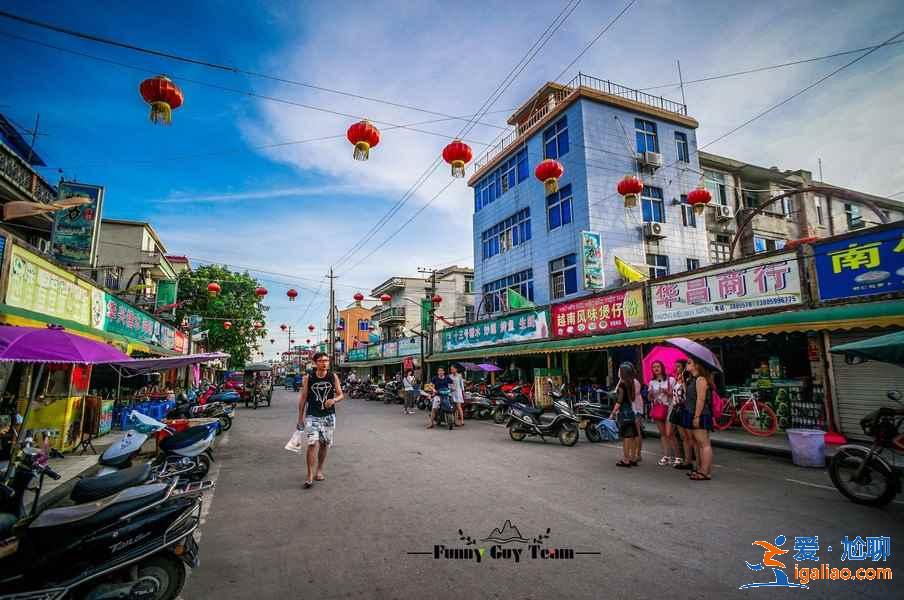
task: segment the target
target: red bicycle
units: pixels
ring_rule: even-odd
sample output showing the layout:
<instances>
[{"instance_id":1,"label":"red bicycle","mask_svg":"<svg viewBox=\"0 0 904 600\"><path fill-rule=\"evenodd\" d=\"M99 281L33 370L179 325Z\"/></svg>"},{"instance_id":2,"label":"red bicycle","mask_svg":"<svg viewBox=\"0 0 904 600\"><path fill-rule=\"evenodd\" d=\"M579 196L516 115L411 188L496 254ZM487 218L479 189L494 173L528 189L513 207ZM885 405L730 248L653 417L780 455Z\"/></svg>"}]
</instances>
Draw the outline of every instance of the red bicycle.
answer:
<instances>
[{"instance_id":1,"label":"red bicycle","mask_svg":"<svg viewBox=\"0 0 904 600\"><path fill-rule=\"evenodd\" d=\"M731 394L724 402L721 415L713 420L713 427L718 430L725 430L737 423L754 436L766 437L773 435L778 427L778 419L772 408L767 404L757 399L755 395L747 392Z\"/></svg>"}]
</instances>

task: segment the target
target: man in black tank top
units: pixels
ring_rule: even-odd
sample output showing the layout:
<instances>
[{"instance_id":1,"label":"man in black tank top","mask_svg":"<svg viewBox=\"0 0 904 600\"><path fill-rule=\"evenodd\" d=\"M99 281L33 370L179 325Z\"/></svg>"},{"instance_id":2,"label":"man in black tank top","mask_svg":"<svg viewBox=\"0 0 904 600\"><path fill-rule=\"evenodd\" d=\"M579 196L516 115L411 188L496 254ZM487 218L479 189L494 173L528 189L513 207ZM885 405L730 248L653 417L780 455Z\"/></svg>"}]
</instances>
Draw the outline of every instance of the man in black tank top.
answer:
<instances>
[{"instance_id":1,"label":"man in black tank top","mask_svg":"<svg viewBox=\"0 0 904 600\"><path fill-rule=\"evenodd\" d=\"M344 397L338 377L329 370L330 360L326 353L318 352L313 357L315 368L304 378L299 403L299 412L298 429L304 431L307 441L307 450L306 455L307 473L304 488L310 488L315 480L320 482L325 479L323 469L327 454L327 449L332 445L335 426L335 404L341 401Z\"/></svg>"}]
</instances>

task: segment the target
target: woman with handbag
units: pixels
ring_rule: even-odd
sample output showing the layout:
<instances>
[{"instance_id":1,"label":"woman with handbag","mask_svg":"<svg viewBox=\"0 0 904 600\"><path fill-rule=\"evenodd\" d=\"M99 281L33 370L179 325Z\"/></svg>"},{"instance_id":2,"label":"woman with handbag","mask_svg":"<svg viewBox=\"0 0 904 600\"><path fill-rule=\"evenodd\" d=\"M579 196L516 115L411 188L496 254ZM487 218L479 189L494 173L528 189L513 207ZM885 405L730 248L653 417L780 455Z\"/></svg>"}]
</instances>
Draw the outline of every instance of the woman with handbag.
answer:
<instances>
[{"instance_id":1,"label":"woman with handbag","mask_svg":"<svg viewBox=\"0 0 904 600\"><path fill-rule=\"evenodd\" d=\"M683 448L683 458L675 456L674 468L681 470L694 470L694 462L695 458L694 443L691 433L684 427L684 416L687 410L686 403L686 394L687 384L690 374L687 369L687 360L678 360L675 364L674 404L668 419L674 436L676 431L681 440L681 444Z\"/></svg>"},{"instance_id":2,"label":"woman with handbag","mask_svg":"<svg viewBox=\"0 0 904 600\"><path fill-rule=\"evenodd\" d=\"M674 378L668 375L662 362L657 360L651 364L652 378L648 384L650 401L651 401L650 417L656 424L659 431L662 450L662 456L658 463L661 466L673 465L677 454L677 443L669 419L669 414L675 402L675 392L676 382Z\"/></svg>"},{"instance_id":3,"label":"woman with handbag","mask_svg":"<svg viewBox=\"0 0 904 600\"><path fill-rule=\"evenodd\" d=\"M640 383L636 378L636 373L633 364L626 362L619 366L619 381L616 388L616 402L610 417L618 423L619 431L623 441L623 458L617 462L615 466L624 467L638 466L640 451L640 442L635 408L636 402L640 397Z\"/></svg>"}]
</instances>

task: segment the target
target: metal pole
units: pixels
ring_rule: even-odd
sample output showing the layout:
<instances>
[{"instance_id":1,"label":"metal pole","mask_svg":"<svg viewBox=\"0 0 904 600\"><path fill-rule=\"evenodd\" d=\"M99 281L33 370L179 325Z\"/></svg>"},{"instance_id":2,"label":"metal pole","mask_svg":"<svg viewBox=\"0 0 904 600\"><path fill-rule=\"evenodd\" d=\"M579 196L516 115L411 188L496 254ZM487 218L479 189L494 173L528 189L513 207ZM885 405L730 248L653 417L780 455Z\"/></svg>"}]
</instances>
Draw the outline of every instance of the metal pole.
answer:
<instances>
[{"instance_id":1,"label":"metal pole","mask_svg":"<svg viewBox=\"0 0 904 600\"><path fill-rule=\"evenodd\" d=\"M335 360L335 300L334 281L335 277L331 266L329 275L330 283L330 306L328 320L328 334L329 354L331 366L334 368L336 367Z\"/></svg>"},{"instance_id":2,"label":"metal pole","mask_svg":"<svg viewBox=\"0 0 904 600\"><path fill-rule=\"evenodd\" d=\"M31 407L37 396L43 376L45 367L45 363L39 363L37 374L34 379L22 422L18 429L16 429L16 433L10 453L10 457L4 477L4 481L8 481L14 465L14 459L16 451L19 447L19 442L22 436L22 431L26 426Z\"/></svg>"},{"instance_id":3,"label":"metal pole","mask_svg":"<svg viewBox=\"0 0 904 600\"><path fill-rule=\"evenodd\" d=\"M686 109L686 101L682 73L680 64L680 60L676 60L681 92L682 96L682 103Z\"/></svg>"}]
</instances>

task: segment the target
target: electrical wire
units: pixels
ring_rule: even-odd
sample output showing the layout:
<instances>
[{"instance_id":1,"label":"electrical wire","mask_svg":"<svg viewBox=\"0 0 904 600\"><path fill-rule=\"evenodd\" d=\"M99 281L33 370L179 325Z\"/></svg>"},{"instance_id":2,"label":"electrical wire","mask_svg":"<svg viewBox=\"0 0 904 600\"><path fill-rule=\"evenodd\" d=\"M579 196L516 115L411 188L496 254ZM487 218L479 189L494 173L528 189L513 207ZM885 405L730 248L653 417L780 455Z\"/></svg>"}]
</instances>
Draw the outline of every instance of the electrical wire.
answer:
<instances>
[{"instance_id":1,"label":"electrical wire","mask_svg":"<svg viewBox=\"0 0 904 600\"><path fill-rule=\"evenodd\" d=\"M324 86L244 69L235 66L218 64L212 62L148 48L112 39L67 28L0 10L0 17L92 42L113 46L170 60L177 61L222 71L254 77L316 90L395 107L458 120L466 120L463 118L424 108ZM504 129L506 128L492 123L479 123L494 128Z\"/></svg>"}]
</instances>

